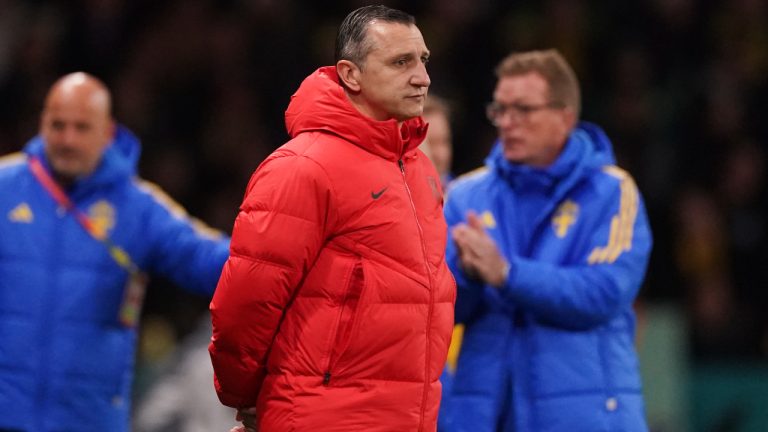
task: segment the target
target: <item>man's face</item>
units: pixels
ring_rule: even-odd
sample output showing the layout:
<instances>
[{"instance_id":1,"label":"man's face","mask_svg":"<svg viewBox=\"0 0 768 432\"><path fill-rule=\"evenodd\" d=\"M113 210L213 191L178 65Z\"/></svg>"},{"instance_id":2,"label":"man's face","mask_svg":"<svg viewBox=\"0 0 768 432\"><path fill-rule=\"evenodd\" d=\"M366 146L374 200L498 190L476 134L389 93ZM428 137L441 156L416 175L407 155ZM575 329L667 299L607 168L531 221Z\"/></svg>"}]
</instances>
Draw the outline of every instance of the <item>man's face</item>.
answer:
<instances>
[{"instance_id":1,"label":"man's face","mask_svg":"<svg viewBox=\"0 0 768 432\"><path fill-rule=\"evenodd\" d=\"M366 36L372 47L360 69L358 80L364 113L377 120L395 119L401 121L421 115L430 80L426 70L426 63L429 57L429 53L419 29L413 25L373 21L368 27Z\"/></svg>"},{"instance_id":2,"label":"man's face","mask_svg":"<svg viewBox=\"0 0 768 432\"><path fill-rule=\"evenodd\" d=\"M55 89L49 97L41 118L40 129L45 145L45 152L54 173L62 179L71 180L91 174L99 164L103 151L112 139L113 125L107 109L99 98L101 95L79 89Z\"/></svg>"},{"instance_id":3,"label":"man's face","mask_svg":"<svg viewBox=\"0 0 768 432\"><path fill-rule=\"evenodd\" d=\"M561 102L550 100L548 84L540 74L532 72L522 75L501 77L497 83L493 97L495 110L489 110L489 116L497 127L505 158L509 161L541 168L546 167L555 161L563 147L571 130L575 123L575 117L571 109L562 107Z\"/></svg>"},{"instance_id":4,"label":"man's face","mask_svg":"<svg viewBox=\"0 0 768 432\"><path fill-rule=\"evenodd\" d=\"M429 146L431 158L439 174L444 175L448 174L450 170L452 155L452 140L450 126L447 118L441 111L432 111L428 114L424 114L424 119L429 125L426 140Z\"/></svg>"}]
</instances>

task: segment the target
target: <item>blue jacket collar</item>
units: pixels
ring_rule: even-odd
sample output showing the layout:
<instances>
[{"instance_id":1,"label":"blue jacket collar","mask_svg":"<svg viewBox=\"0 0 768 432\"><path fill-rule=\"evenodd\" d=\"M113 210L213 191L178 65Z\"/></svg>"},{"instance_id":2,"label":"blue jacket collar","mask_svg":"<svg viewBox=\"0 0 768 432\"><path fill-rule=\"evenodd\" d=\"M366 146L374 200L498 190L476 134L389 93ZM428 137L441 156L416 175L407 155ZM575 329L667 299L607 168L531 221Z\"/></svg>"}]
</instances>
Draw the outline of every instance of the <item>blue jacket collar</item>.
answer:
<instances>
[{"instance_id":1,"label":"blue jacket collar","mask_svg":"<svg viewBox=\"0 0 768 432\"><path fill-rule=\"evenodd\" d=\"M96 170L89 175L78 179L72 187L73 190L79 190L102 186L124 180L129 179L136 174L141 148L139 139L128 129L121 125L117 125L115 137L112 142L107 148ZM39 157L46 169L50 171L50 166L45 155L43 138L38 134L25 145L24 152L29 155Z\"/></svg>"},{"instance_id":2,"label":"blue jacket collar","mask_svg":"<svg viewBox=\"0 0 768 432\"><path fill-rule=\"evenodd\" d=\"M486 160L486 165L493 171L510 183L513 188L523 188L540 191L550 194L566 185L569 187L582 176L586 169L615 163L611 142L600 127L594 124L586 122L580 122L572 132L562 152L551 166L544 168L536 168L507 161L503 155L502 145L498 140Z\"/></svg>"}]
</instances>

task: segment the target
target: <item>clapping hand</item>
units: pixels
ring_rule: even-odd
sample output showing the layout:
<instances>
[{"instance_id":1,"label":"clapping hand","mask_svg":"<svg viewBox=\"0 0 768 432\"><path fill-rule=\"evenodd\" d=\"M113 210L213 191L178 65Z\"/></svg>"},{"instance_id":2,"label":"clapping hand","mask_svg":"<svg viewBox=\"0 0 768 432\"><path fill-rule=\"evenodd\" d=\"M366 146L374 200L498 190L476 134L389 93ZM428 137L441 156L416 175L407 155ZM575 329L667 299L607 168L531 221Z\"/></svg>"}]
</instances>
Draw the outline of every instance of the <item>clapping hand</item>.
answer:
<instances>
[{"instance_id":1,"label":"clapping hand","mask_svg":"<svg viewBox=\"0 0 768 432\"><path fill-rule=\"evenodd\" d=\"M509 264L499 251L494 241L485 230L482 221L475 212L470 211L467 215L467 222L456 225L452 231L452 236L459 250L459 257L462 268L470 277L479 279L493 286L500 287L505 284L509 271Z\"/></svg>"}]
</instances>

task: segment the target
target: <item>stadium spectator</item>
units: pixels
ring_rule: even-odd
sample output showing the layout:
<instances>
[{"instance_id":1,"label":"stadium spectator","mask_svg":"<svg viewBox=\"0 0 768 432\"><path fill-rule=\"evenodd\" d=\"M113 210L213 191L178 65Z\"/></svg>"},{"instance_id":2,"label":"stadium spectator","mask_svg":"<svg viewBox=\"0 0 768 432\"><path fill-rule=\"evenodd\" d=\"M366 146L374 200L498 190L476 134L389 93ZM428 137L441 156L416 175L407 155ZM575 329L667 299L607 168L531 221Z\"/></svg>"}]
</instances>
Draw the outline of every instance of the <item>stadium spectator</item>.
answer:
<instances>
[{"instance_id":1,"label":"stadium spectator","mask_svg":"<svg viewBox=\"0 0 768 432\"><path fill-rule=\"evenodd\" d=\"M451 169L453 149L452 139L450 107L448 101L437 95L431 94L427 98L424 107L423 118L429 125L426 138L421 148L427 147L425 151L433 162L440 176L440 180L445 187L452 178Z\"/></svg>"}]
</instances>

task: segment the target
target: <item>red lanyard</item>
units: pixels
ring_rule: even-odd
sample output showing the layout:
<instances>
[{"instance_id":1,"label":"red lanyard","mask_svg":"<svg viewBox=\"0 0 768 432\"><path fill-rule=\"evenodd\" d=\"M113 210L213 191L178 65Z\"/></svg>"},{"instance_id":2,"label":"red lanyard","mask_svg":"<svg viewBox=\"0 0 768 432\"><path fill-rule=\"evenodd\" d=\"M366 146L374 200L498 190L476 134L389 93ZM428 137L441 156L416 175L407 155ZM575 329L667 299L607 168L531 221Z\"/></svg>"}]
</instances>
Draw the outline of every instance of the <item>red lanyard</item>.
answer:
<instances>
[{"instance_id":1,"label":"red lanyard","mask_svg":"<svg viewBox=\"0 0 768 432\"><path fill-rule=\"evenodd\" d=\"M139 269L133 262L127 252L112 242L107 236L106 231L97 227L85 213L78 209L60 186L50 175L45 169L40 161L38 157L29 156L29 165L33 174L40 183L57 203L68 211L72 213L83 228L94 238L106 246L111 256L117 263L131 274L138 273Z\"/></svg>"}]
</instances>

